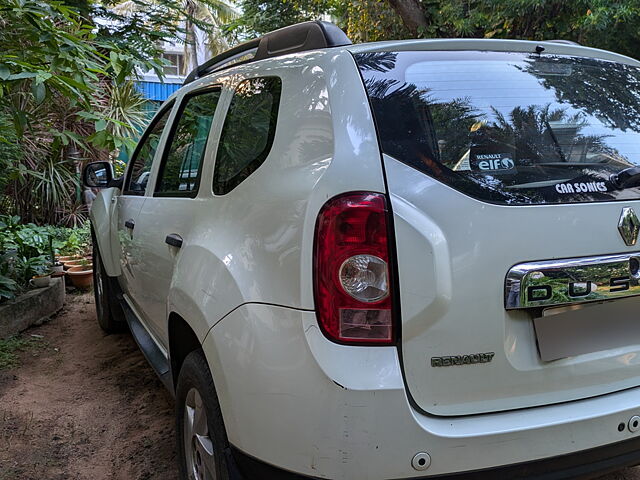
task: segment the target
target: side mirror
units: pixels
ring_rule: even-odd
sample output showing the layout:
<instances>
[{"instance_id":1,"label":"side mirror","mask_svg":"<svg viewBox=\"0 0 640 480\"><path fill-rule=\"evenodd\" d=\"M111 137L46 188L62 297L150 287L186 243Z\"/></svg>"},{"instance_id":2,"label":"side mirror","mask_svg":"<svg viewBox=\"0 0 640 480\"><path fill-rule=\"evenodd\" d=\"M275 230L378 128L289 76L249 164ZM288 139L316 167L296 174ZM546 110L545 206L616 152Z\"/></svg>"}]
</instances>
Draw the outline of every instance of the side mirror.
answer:
<instances>
[{"instance_id":1,"label":"side mirror","mask_svg":"<svg viewBox=\"0 0 640 480\"><path fill-rule=\"evenodd\" d=\"M111 163L103 161L88 163L84 168L82 178L84 186L92 188L108 188L113 179L113 169Z\"/></svg>"}]
</instances>

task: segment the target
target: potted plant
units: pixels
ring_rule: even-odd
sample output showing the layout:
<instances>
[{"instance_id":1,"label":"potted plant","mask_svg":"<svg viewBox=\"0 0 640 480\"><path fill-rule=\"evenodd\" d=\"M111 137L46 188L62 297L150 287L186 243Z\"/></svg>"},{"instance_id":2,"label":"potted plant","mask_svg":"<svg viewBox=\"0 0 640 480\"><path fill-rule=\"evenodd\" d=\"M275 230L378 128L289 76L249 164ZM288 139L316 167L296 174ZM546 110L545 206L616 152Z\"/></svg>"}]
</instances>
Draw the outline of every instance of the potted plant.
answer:
<instances>
[{"instance_id":1,"label":"potted plant","mask_svg":"<svg viewBox=\"0 0 640 480\"><path fill-rule=\"evenodd\" d=\"M81 289L85 289L89 288L92 284L93 280L93 265L88 260L84 259L80 260L78 265L70 267L67 271L67 273L71 279L72 282L75 287Z\"/></svg>"},{"instance_id":2,"label":"potted plant","mask_svg":"<svg viewBox=\"0 0 640 480\"><path fill-rule=\"evenodd\" d=\"M66 255L64 256L58 256L57 259L60 263L65 264L70 261L76 260L80 260L78 259L82 258L76 255Z\"/></svg>"},{"instance_id":3,"label":"potted plant","mask_svg":"<svg viewBox=\"0 0 640 480\"><path fill-rule=\"evenodd\" d=\"M52 271L50 265L48 265L44 257L35 257L28 260L31 261L38 260L38 262L32 262L31 267L36 275L33 275L29 281L30 285L36 288L48 287L50 283Z\"/></svg>"},{"instance_id":4,"label":"potted plant","mask_svg":"<svg viewBox=\"0 0 640 480\"><path fill-rule=\"evenodd\" d=\"M76 231L72 231L68 236L60 247L60 251L63 255L58 257L59 261L64 264L64 269L66 270L72 266L76 266L80 264L76 263L68 263L78 261L84 258L83 254L84 244Z\"/></svg>"},{"instance_id":5,"label":"potted plant","mask_svg":"<svg viewBox=\"0 0 640 480\"><path fill-rule=\"evenodd\" d=\"M64 270L69 270L70 268L83 265L83 262L86 262L86 259L82 257L77 257L63 262L64 268Z\"/></svg>"}]
</instances>

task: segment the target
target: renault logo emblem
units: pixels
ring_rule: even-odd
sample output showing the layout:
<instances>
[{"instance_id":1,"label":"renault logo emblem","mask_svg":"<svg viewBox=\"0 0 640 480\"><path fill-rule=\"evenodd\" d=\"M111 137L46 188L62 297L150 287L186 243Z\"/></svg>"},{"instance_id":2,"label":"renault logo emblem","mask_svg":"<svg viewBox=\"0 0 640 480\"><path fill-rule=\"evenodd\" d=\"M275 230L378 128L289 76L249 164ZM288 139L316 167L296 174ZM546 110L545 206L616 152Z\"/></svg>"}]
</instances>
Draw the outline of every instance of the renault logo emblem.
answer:
<instances>
[{"instance_id":1,"label":"renault logo emblem","mask_svg":"<svg viewBox=\"0 0 640 480\"><path fill-rule=\"evenodd\" d=\"M618 229L626 245L631 246L635 245L637 241L640 228L640 221L631 207L624 207L621 214L618 225Z\"/></svg>"}]
</instances>

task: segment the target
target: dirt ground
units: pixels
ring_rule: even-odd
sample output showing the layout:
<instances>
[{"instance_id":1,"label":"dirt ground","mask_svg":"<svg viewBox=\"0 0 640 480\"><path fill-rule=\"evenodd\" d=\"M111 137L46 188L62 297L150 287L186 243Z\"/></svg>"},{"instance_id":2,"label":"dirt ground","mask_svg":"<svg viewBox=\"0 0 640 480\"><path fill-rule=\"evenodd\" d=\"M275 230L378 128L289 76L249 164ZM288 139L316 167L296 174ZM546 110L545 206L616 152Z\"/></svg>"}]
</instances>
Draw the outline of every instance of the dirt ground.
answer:
<instances>
[{"instance_id":1,"label":"dirt ground","mask_svg":"<svg viewBox=\"0 0 640 480\"><path fill-rule=\"evenodd\" d=\"M173 401L148 365L130 334L104 335L97 325L92 295L80 295L68 295L64 311L47 324L27 331L25 336L42 335L43 346L24 353L19 368L0 372L0 480L141 480L145 479L176 480L173 413Z\"/></svg>"},{"instance_id":2,"label":"dirt ground","mask_svg":"<svg viewBox=\"0 0 640 480\"><path fill-rule=\"evenodd\" d=\"M27 331L25 337L42 336L42 345L22 354L20 367L0 372L0 480L176 480L173 414L173 401L148 365L129 334L104 335L97 325L92 295L80 295L68 295L64 311L47 324ZM640 466L602 477L598 480L640 480Z\"/></svg>"}]
</instances>

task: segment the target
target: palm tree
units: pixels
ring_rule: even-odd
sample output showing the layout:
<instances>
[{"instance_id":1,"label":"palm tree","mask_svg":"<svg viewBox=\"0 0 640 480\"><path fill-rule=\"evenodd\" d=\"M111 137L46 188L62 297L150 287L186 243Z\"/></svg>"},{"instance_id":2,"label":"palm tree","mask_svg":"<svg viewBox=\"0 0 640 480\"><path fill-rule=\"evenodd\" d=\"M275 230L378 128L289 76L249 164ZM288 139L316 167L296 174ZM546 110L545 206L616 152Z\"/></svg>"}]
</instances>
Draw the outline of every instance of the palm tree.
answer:
<instances>
[{"instance_id":1,"label":"palm tree","mask_svg":"<svg viewBox=\"0 0 640 480\"><path fill-rule=\"evenodd\" d=\"M204 33L204 44L209 58L228 48L227 40L222 34L222 27L238 17L238 13L232 4L226 0L180 0L180 9L185 15L179 20L184 33L184 60L182 75L198 66L197 52L200 40L198 35L199 31ZM130 15L136 13L141 13L142 4L135 0L126 0L113 7L113 11L121 15ZM162 0L150 0L161 7Z\"/></svg>"}]
</instances>

